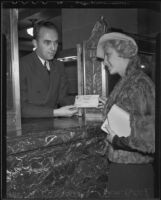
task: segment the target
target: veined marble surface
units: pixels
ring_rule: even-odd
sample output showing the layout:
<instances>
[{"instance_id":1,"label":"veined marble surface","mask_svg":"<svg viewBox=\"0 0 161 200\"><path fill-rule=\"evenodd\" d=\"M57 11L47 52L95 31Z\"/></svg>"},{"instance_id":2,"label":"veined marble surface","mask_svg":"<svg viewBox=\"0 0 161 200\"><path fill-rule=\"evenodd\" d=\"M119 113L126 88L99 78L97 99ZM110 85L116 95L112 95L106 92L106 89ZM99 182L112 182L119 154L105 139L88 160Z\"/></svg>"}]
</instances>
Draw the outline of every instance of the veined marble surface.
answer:
<instances>
[{"instance_id":1,"label":"veined marble surface","mask_svg":"<svg viewBox=\"0 0 161 200\"><path fill-rule=\"evenodd\" d=\"M53 199L58 198L71 199L88 198L95 199L108 197L108 191L107 187L108 179L108 168L109 166L107 158L107 145L104 140L105 134L100 129L101 122L91 122L85 123L78 118L63 119L45 119L29 120L23 121L23 127L22 136L17 136L13 134L7 136L7 198L33 198L44 199L48 198Z\"/></svg>"},{"instance_id":2,"label":"veined marble surface","mask_svg":"<svg viewBox=\"0 0 161 200\"><path fill-rule=\"evenodd\" d=\"M82 118L78 118L74 117L76 118L72 118L40 119L27 119L23 121L22 126L22 135L17 137L16 132L10 133L8 133L7 138L7 155L18 153L22 153L23 152L40 148L46 148L47 146L51 146L66 143L77 140L81 140L86 138L90 138L94 136L96 136L101 137L105 135L100 129L101 123L103 122L83 122Z\"/></svg>"}]
</instances>

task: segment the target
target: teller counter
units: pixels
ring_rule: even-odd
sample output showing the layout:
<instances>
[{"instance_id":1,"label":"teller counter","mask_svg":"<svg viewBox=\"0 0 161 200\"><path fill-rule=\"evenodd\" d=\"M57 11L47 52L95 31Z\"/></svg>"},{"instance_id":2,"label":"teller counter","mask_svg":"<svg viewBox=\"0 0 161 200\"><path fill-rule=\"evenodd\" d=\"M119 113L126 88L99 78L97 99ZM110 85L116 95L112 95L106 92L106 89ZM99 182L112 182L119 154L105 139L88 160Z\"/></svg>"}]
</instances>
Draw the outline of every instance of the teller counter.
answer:
<instances>
[{"instance_id":1,"label":"teller counter","mask_svg":"<svg viewBox=\"0 0 161 200\"><path fill-rule=\"evenodd\" d=\"M100 128L102 122L98 121L88 121L84 120L80 117L74 117L70 118L38 119L28 119L22 120L22 131L20 136L17 132L11 132L7 134L7 178L6 182L7 190L7 198L16 198L53 199L59 198L62 199L82 199L86 198L91 199L97 198L96 199L108 197L108 190L107 186L108 182L108 170L109 164L107 158L107 153L108 147L104 139L106 135Z\"/></svg>"}]
</instances>

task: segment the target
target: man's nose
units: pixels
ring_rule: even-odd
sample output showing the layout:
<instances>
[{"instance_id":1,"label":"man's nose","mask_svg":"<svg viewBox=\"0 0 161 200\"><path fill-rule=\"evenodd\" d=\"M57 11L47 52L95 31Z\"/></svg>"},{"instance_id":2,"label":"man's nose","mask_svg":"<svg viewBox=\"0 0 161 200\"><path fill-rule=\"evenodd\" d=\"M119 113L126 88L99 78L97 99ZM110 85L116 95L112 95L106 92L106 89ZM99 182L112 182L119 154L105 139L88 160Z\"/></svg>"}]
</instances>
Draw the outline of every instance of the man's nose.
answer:
<instances>
[{"instance_id":1,"label":"man's nose","mask_svg":"<svg viewBox=\"0 0 161 200\"><path fill-rule=\"evenodd\" d=\"M52 43L51 44L51 48L52 50L56 50L57 46L58 45L54 42Z\"/></svg>"}]
</instances>

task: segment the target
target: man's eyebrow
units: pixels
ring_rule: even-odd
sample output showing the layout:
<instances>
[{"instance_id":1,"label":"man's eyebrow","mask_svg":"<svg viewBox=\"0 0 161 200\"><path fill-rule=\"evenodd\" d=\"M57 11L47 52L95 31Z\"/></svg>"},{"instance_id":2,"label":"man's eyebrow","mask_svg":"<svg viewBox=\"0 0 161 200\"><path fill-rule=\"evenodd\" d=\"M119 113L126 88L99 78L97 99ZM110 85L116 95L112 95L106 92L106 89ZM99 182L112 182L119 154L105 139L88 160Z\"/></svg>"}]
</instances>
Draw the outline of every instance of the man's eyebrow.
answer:
<instances>
[{"instance_id":1,"label":"man's eyebrow","mask_svg":"<svg viewBox=\"0 0 161 200\"><path fill-rule=\"evenodd\" d=\"M48 42L58 42L58 40L53 41L51 40L47 40L47 39L43 41Z\"/></svg>"}]
</instances>

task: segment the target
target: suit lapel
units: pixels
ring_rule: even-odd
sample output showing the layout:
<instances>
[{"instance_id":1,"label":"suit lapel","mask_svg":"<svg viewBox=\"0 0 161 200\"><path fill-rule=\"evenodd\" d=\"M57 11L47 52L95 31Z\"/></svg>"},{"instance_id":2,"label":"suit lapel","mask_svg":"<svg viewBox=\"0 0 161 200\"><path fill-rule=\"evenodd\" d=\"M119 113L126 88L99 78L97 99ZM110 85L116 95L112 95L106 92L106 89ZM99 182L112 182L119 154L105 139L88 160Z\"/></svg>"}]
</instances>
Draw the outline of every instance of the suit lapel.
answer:
<instances>
[{"instance_id":1,"label":"suit lapel","mask_svg":"<svg viewBox=\"0 0 161 200\"><path fill-rule=\"evenodd\" d=\"M37 56L35 52L33 54L34 57L33 72L34 73L36 77L35 78L39 79L40 84L46 91L46 97L44 101L44 103L48 104L50 106L55 105L57 100L57 98L59 94L58 87L59 89L60 80L59 82L60 76L60 74L58 68L56 64L56 61L51 61L49 62L50 66L50 76L47 71L42 64L40 60Z\"/></svg>"},{"instance_id":2,"label":"suit lapel","mask_svg":"<svg viewBox=\"0 0 161 200\"><path fill-rule=\"evenodd\" d=\"M35 52L34 55L34 61L35 65L33 66L35 71L35 73L38 79L42 82L46 89L50 88L49 87L49 84L50 78L48 73L44 66L42 64L40 60L36 54Z\"/></svg>"},{"instance_id":3,"label":"suit lapel","mask_svg":"<svg viewBox=\"0 0 161 200\"><path fill-rule=\"evenodd\" d=\"M53 105L54 101L58 100L57 99L58 94L59 96L58 92L59 92L57 88L59 87L59 73L56 65L54 61L53 62L51 61L49 62L50 66L50 80L48 93L46 99L47 102L51 105Z\"/></svg>"}]
</instances>

